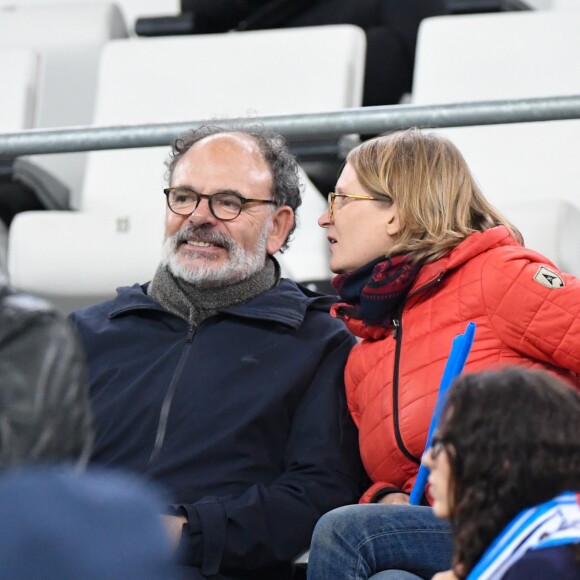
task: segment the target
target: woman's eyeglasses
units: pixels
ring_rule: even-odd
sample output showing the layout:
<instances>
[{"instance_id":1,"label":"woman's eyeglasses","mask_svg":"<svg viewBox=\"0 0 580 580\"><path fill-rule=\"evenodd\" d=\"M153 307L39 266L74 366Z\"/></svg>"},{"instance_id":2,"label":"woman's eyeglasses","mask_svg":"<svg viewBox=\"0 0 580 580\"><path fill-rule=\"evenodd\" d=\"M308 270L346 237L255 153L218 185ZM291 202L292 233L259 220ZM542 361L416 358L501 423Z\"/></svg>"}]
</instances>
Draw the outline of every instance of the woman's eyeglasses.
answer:
<instances>
[{"instance_id":1,"label":"woman's eyeglasses","mask_svg":"<svg viewBox=\"0 0 580 580\"><path fill-rule=\"evenodd\" d=\"M332 221L334 217L335 206L336 198L345 198L357 200L370 200L374 201L392 203L392 200L388 198L382 198L378 197L357 195L352 194L348 194L336 193L332 192L328 194L328 208L329 220Z\"/></svg>"}]
</instances>

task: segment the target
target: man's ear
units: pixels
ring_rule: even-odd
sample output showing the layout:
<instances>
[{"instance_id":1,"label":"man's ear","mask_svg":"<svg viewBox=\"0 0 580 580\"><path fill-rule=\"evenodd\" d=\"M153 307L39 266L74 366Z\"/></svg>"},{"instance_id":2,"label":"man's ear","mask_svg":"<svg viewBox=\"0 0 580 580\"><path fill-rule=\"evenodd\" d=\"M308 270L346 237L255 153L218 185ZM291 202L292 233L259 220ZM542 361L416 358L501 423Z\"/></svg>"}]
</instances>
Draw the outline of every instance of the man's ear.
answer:
<instances>
[{"instance_id":1,"label":"man's ear","mask_svg":"<svg viewBox=\"0 0 580 580\"><path fill-rule=\"evenodd\" d=\"M267 251L269 255L274 255L283 246L294 223L294 211L288 206L282 206L276 209L272 217L272 224L270 232L267 239Z\"/></svg>"}]
</instances>

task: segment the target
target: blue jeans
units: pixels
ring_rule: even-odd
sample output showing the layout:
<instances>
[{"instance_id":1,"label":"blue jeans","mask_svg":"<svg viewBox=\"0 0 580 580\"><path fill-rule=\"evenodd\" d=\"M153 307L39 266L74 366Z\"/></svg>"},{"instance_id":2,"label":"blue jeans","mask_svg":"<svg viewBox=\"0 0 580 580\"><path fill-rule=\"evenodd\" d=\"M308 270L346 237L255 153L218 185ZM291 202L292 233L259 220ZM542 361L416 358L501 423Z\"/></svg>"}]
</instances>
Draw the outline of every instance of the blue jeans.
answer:
<instances>
[{"instance_id":1,"label":"blue jeans","mask_svg":"<svg viewBox=\"0 0 580 580\"><path fill-rule=\"evenodd\" d=\"M371 576L369 580L423 580L421 577L409 572L404 571L400 570L390 570L386 571L380 572Z\"/></svg>"},{"instance_id":2,"label":"blue jeans","mask_svg":"<svg viewBox=\"0 0 580 580\"><path fill-rule=\"evenodd\" d=\"M321 518L315 528L310 550L307 571L309 580L337 580L342 578L350 580L365 580L382 571L391 571L386 578L410 578L402 572L429 579L437 572L451 568L452 542L450 528L447 522L436 517L430 507L397 505L371 504L346 506L333 510Z\"/></svg>"}]
</instances>

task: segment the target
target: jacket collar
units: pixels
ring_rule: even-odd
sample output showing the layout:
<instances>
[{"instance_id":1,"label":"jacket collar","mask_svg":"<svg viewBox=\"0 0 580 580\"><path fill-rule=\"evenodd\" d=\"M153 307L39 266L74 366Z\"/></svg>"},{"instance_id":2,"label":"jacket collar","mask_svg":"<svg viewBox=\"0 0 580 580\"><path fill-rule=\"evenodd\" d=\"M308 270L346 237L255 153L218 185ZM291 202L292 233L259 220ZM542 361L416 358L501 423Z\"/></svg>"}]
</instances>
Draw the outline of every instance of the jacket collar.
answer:
<instances>
[{"instance_id":1,"label":"jacket collar","mask_svg":"<svg viewBox=\"0 0 580 580\"><path fill-rule=\"evenodd\" d=\"M461 266L473 258L495 247L518 244L505 226L498 226L485 231L473 233L445 256L431 263L425 264L421 269L408 295L409 298L416 292L420 292L422 288L440 278L444 277L446 273ZM371 340L380 340L392 331L377 325L365 325L362 321L351 318L340 313L340 303L333 306L331 310L331 316L343 319L350 331L357 336Z\"/></svg>"},{"instance_id":2,"label":"jacket collar","mask_svg":"<svg viewBox=\"0 0 580 580\"><path fill-rule=\"evenodd\" d=\"M410 292L410 294L436 278L448 272L461 266L473 258L495 247L518 244L505 226L497 226L486 231L473 233L446 255L439 259L431 263L425 264L422 268Z\"/></svg>"},{"instance_id":3,"label":"jacket collar","mask_svg":"<svg viewBox=\"0 0 580 580\"><path fill-rule=\"evenodd\" d=\"M294 329L300 328L308 309L328 312L330 308L336 301L335 297L316 294L287 279L281 279L279 284L269 291L259 295L248 302L224 309L219 312L239 317L284 324ZM140 310L158 311L169 316L175 316L167 311L147 294L148 283L142 285L136 284L130 287L123 287L118 289L116 298L112 301L108 313L109 319Z\"/></svg>"}]
</instances>

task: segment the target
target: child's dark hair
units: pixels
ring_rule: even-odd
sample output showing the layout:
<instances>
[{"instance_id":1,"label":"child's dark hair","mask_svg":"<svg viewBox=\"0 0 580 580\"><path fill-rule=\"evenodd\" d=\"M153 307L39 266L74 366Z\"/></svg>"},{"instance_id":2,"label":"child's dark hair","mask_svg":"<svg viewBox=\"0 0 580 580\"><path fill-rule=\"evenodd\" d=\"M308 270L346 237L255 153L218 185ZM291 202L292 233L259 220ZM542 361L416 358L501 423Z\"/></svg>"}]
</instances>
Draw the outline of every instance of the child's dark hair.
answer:
<instances>
[{"instance_id":1,"label":"child's dark hair","mask_svg":"<svg viewBox=\"0 0 580 580\"><path fill-rule=\"evenodd\" d=\"M447 449L451 468L450 497L450 518L455 542L454 569L462 577L469 573L491 543L508 523L522 510L550 499L566 490L580 491L580 393L548 373L511 368L501 371L462 375L455 383L449 393L439 434ZM580 559L580 543L574 546L576 558Z\"/></svg>"}]
</instances>

